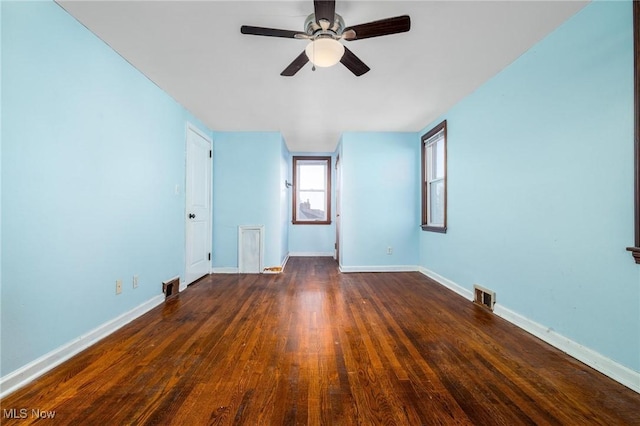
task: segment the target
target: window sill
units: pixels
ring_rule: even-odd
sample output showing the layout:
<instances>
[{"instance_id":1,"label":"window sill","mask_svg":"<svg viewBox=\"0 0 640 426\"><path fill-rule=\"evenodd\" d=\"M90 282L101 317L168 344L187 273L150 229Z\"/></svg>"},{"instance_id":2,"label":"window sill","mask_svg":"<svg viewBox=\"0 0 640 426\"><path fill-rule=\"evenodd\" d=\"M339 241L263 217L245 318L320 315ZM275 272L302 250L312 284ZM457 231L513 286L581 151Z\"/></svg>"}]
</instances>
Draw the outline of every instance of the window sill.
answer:
<instances>
[{"instance_id":1,"label":"window sill","mask_svg":"<svg viewBox=\"0 0 640 426\"><path fill-rule=\"evenodd\" d=\"M307 221L309 222L303 221L292 221L292 224L295 225L329 225L333 222L329 221Z\"/></svg>"},{"instance_id":2,"label":"window sill","mask_svg":"<svg viewBox=\"0 0 640 426\"><path fill-rule=\"evenodd\" d=\"M626 250L631 252L636 264L640 264L640 247L628 247Z\"/></svg>"},{"instance_id":3,"label":"window sill","mask_svg":"<svg viewBox=\"0 0 640 426\"><path fill-rule=\"evenodd\" d=\"M446 233L447 228L445 227L439 227L424 225L421 226L421 227L423 231L428 231L440 233Z\"/></svg>"}]
</instances>

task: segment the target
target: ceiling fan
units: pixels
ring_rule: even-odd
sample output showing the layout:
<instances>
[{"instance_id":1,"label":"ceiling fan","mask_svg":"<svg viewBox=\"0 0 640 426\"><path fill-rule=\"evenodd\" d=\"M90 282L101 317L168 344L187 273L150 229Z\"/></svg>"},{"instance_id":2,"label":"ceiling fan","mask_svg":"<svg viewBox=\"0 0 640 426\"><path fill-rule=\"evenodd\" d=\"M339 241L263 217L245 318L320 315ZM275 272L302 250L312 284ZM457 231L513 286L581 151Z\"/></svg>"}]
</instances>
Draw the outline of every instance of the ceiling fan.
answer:
<instances>
[{"instance_id":1,"label":"ceiling fan","mask_svg":"<svg viewBox=\"0 0 640 426\"><path fill-rule=\"evenodd\" d=\"M310 60L314 66L325 67L331 66L340 62L356 76L361 76L371 69L339 41L344 40L351 41L406 32L410 30L410 17L406 15L379 20L354 26L346 27L342 17L335 13L335 0L314 0L314 12L307 17L304 26L305 32L242 25L241 34L310 40L307 47L289 66L282 71L281 76L293 76Z\"/></svg>"}]
</instances>

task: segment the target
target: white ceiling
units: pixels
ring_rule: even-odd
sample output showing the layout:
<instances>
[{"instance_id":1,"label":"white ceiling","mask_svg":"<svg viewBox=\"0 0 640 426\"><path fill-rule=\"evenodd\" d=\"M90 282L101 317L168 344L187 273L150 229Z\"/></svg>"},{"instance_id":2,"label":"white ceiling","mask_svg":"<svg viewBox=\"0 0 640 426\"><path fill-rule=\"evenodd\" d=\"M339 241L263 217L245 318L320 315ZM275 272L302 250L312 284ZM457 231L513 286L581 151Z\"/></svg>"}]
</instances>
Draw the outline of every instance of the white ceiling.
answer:
<instances>
[{"instance_id":1,"label":"white ceiling","mask_svg":"<svg viewBox=\"0 0 640 426\"><path fill-rule=\"evenodd\" d=\"M302 31L305 17L313 11L313 1L57 1L60 5L210 128L217 131L281 131L291 152L333 152L343 131L418 131L513 61L586 4L578 1L375 1L337 0L336 10L349 26L404 14L411 15L411 32L344 43L372 70L358 78L340 64L313 72L309 63L293 77L281 77L280 72L304 50L307 42L302 40L241 35L240 25L249 25Z\"/></svg>"}]
</instances>

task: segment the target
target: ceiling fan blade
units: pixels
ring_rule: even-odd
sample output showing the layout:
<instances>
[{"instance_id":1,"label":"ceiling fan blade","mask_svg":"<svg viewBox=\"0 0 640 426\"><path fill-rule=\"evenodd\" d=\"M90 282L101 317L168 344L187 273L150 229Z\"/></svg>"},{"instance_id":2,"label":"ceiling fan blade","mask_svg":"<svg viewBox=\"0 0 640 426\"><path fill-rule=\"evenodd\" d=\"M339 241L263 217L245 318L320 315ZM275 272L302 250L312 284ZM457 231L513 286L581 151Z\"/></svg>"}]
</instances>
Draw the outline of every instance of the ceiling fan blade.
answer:
<instances>
[{"instance_id":1,"label":"ceiling fan blade","mask_svg":"<svg viewBox=\"0 0 640 426\"><path fill-rule=\"evenodd\" d=\"M292 76L296 74L309 60L307 56L305 51L303 51L286 69L281 72L280 76Z\"/></svg>"},{"instance_id":2,"label":"ceiling fan blade","mask_svg":"<svg viewBox=\"0 0 640 426\"><path fill-rule=\"evenodd\" d=\"M242 25L241 28L241 33L244 34L263 36L275 37L290 38L296 38L297 34L304 34L299 31L294 31L278 29L259 27Z\"/></svg>"},{"instance_id":3,"label":"ceiling fan blade","mask_svg":"<svg viewBox=\"0 0 640 426\"><path fill-rule=\"evenodd\" d=\"M325 20L329 22L328 28L332 26L334 22L335 16L335 0L314 0L314 10L316 22L320 25L320 20Z\"/></svg>"},{"instance_id":4,"label":"ceiling fan blade","mask_svg":"<svg viewBox=\"0 0 640 426\"><path fill-rule=\"evenodd\" d=\"M348 27L344 29L343 34L346 33L344 39L349 40L358 40L368 38L388 35L410 31L411 24L410 18L408 15L398 16L399 17L388 18L363 24ZM355 32L355 37L352 37L351 31Z\"/></svg>"},{"instance_id":5,"label":"ceiling fan blade","mask_svg":"<svg viewBox=\"0 0 640 426\"><path fill-rule=\"evenodd\" d=\"M354 54L349 49L345 47L344 55L342 57L340 61L343 65L351 71L354 75L359 76L363 75L371 69Z\"/></svg>"}]
</instances>

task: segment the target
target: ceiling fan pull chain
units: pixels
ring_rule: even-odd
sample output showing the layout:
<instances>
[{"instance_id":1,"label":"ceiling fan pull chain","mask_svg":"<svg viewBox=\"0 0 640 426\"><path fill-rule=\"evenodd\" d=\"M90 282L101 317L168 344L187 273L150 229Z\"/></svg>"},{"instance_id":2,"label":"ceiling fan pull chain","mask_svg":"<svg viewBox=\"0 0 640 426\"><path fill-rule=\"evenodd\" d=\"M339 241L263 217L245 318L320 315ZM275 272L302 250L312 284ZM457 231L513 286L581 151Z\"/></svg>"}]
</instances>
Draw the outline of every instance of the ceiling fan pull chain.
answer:
<instances>
[{"instance_id":1,"label":"ceiling fan pull chain","mask_svg":"<svg viewBox=\"0 0 640 426\"><path fill-rule=\"evenodd\" d=\"M316 46L315 41L312 41L313 56L314 60L313 62L312 60L312 71L316 72L316 67L314 62L315 60L315 48Z\"/></svg>"}]
</instances>

